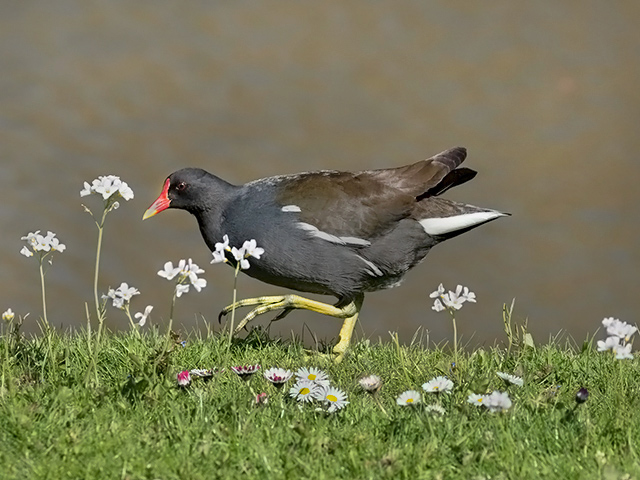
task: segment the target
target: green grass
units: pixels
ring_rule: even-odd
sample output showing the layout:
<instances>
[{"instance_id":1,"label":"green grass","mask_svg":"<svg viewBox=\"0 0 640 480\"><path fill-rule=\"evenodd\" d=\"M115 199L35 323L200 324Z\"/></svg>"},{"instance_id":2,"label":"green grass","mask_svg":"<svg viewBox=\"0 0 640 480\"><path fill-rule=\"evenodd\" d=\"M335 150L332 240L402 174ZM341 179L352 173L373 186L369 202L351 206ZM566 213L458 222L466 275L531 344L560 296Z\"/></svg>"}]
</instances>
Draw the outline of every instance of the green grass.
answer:
<instances>
[{"instance_id":1,"label":"green grass","mask_svg":"<svg viewBox=\"0 0 640 480\"><path fill-rule=\"evenodd\" d=\"M640 478L640 388L638 359L617 362L611 355L595 352L588 341L582 348L554 344L460 352L452 371L453 355L446 350L416 344L404 347L394 342L375 344L357 343L340 365L310 354L297 343L270 340L256 333L228 347L228 340L215 334L205 339L194 333L183 347L175 343L167 353L165 336L152 332L143 335L104 333L94 369L86 333L64 334L48 332L34 339L6 332L0 339L1 379L0 412L0 478L32 479L163 478L288 478L421 479L425 478L496 479L539 479ZM332 383L347 392L350 405L332 415L316 411L314 405L299 406L287 397L281 409L282 394L258 374L249 383L256 392L268 392L270 403L257 408L250 390L228 367L251 363L296 369L302 366L319 366L329 373ZM406 389L421 390L422 383L443 373L456 383L452 394L424 394L426 403L441 403L447 414L439 418L421 408L398 407L394 399ZM496 371L516 372L525 378L525 387L507 387L514 406L504 413L491 413L466 402L467 394L506 388ZM196 378L188 388L177 388L176 375L181 369L223 367L226 371L209 381ZM357 379L373 372L385 381L379 396L389 416L358 386ZM577 406L574 394L584 385L591 393L586 403Z\"/></svg>"}]
</instances>

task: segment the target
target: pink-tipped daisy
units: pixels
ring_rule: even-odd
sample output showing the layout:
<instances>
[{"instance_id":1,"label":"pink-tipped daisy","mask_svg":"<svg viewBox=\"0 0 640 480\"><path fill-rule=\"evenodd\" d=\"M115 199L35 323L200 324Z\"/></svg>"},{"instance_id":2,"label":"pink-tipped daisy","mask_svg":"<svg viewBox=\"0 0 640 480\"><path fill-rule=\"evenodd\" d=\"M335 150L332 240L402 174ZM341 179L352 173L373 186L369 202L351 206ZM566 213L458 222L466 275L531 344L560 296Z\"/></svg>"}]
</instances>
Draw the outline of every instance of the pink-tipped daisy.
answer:
<instances>
[{"instance_id":1,"label":"pink-tipped daisy","mask_svg":"<svg viewBox=\"0 0 640 480\"><path fill-rule=\"evenodd\" d=\"M245 380L249 380L253 374L257 372L261 367L258 363L257 365L234 366L230 368L242 379Z\"/></svg>"},{"instance_id":2,"label":"pink-tipped daisy","mask_svg":"<svg viewBox=\"0 0 640 480\"><path fill-rule=\"evenodd\" d=\"M329 386L330 382L327 374L323 371L315 367L305 368L307 367L302 367L296 372L296 376L298 380L307 380L313 382L317 385L324 387Z\"/></svg>"},{"instance_id":3,"label":"pink-tipped daisy","mask_svg":"<svg viewBox=\"0 0 640 480\"><path fill-rule=\"evenodd\" d=\"M187 370L183 371L182 371L177 374L177 381L179 386L184 387L188 386L191 383L190 372Z\"/></svg>"},{"instance_id":4,"label":"pink-tipped daisy","mask_svg":"<svg viewBox=\"0 0 640 480\"><path fill-rule=\"evenodd\" d=\"M282 387L291 377L294 374L289 370L274 367L264 372L264 377L278 388Z\"/></svg>"}]
</instances>

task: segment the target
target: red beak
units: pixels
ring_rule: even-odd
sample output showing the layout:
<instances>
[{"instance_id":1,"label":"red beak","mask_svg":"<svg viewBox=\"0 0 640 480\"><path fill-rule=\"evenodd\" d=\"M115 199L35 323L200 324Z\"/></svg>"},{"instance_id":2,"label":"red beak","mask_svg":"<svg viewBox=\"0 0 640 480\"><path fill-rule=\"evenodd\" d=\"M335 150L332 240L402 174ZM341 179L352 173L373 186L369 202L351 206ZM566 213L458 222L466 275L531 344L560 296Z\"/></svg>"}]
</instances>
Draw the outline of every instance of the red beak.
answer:
<instances>
[{"instance_id":1,"label":"red beak","mask_svg":"<svg viewBox=\"0 0 640 480\"><path fill-rule=\"evenodd\" d=\"M170 206L170 200L168 197L168 192L170 184L169 178L166 179L162 192L154 202L145 212L143 216L143 220L149 218L166 209Z\"/></svg>"}]
</instances>

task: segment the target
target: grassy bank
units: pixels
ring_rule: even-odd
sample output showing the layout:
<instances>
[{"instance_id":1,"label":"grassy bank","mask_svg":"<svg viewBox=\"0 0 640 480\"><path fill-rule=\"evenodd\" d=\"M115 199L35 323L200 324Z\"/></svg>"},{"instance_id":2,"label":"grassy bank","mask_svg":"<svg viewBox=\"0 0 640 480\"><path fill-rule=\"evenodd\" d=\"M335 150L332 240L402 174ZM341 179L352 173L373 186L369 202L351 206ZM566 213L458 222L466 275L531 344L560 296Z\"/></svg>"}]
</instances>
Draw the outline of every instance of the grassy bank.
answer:
<instances>
[{"instance_id":1,"label":"grassy bank","mask_svg":"<svg viewBox=\"0 0 640 480\"><path fill-rule=\"evenodd\" d=\"M292 342L273 341L256 334L228 345L226 338L190 336L184 344L151 331L139 337L136 333L104 334L98 354L84 332L66 336L54 332L28 339L5 332L0 343L2 386L0 397L0 478L233 478L241 474L245 478L519 478L640 478L640 386L637 359L621 361L586 344L579 349L555 344L460 352L455 362L452 353L420 345L400 346L392 341L381 344L357 343L341 364L334 364ZM327 372L333 384L347 393L349 405L334 413L317 410L318 404L301 404L288 396L288 386L279 391L259 373L246 384L229 367L256 363L295 370L303 366L317 366ZM445 375L455 383L451 393L422 393L424 403L411 407L397 406L396 397L407 389L421 390L421 384L438 375ZM513 407L497 414L466 402L469 393L483 393L493 390L508 390ZM175 374L184 369L215 367L226 369L209 380L195 377L187 388L178 387ZM377 401L359 386L358 379L373 372L384 380ZM508 385L495 374L499 371L522 375L525 386ZM269 404L257 407L252 391L268 393ZM589 400L579 405L574 398L581 387L589 389ZM428 404L438 404L446 410L444 415L426 409Z\"/></svg>"}]
</instances>

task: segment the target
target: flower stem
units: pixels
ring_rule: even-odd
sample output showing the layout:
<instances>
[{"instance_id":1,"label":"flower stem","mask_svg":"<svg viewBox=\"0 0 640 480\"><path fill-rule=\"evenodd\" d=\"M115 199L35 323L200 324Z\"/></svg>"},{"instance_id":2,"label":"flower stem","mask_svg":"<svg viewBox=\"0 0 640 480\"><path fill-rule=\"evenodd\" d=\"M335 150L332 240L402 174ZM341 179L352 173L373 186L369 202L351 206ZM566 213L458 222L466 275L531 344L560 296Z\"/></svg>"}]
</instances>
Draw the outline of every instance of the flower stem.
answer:
<instances>
[{"instance_id":1,"label":"flower stem","mask_svg":"<svg viewBox=\"0 0 640 480\"><path fill-rule=\"evenodd\" d=\"M96 343L99 344L104 320L104 314L101 312L98 294L98 284L100 260L103 233L106 216L109 210L106 205L105 206L100 224L96 223L98 230L98 235L95 266L94 279L94 295L96 314L99 322L99 326L97 336Z\"/></svg>"},{"instance_id":2,"label":"flower stem","mask_svg":"<svg viewBox=\"0 0 640 480\"><path fill-rule=\"evenodd\" d=\"M233 298L232 305L231 320L229 332L229 347L230 349L234 331L235 319L235 307L237 296L237 280L240 267L240 262L238 262L235 269L234 281L233 292Z\"/></svg>"},{"instance_id":3,"label":"flower stem","mask_svg":"<svg viewBox=\"0 0 640 480\"><path fill-rule=\"evenodd\" d=\"M128 303L127 303L124 308L127 316L130 322L132 330L136 332L138 339L141 336L138 328L136 324L133 320L130 314L130 308Z\"/></svg>"},{"instance_id":4,"label":"flower stem","mask_svg":"<svg viewBox=\"0 0 640 480\"><path fill-rule=\"evenodd\" d=\"M454 357L456 364L458 360L458 350L457 333L457 329L455 315L451 310L452 324L453 324L454 344Z\"/></svg>"},{"instance_id":5,"label":"flower stem","mask_svg":"<svg viewBox=\"0 0 640 480\"><path fill-rule=\"evenodd\" d=\"M49 323L47 317L46 295L45 290L45 286L43 266L42 262L44 257L42 255L40 258L39 267L41 282L42 299L43 311L43 319L48 329Z\"/></svg>"}]
</instances>

